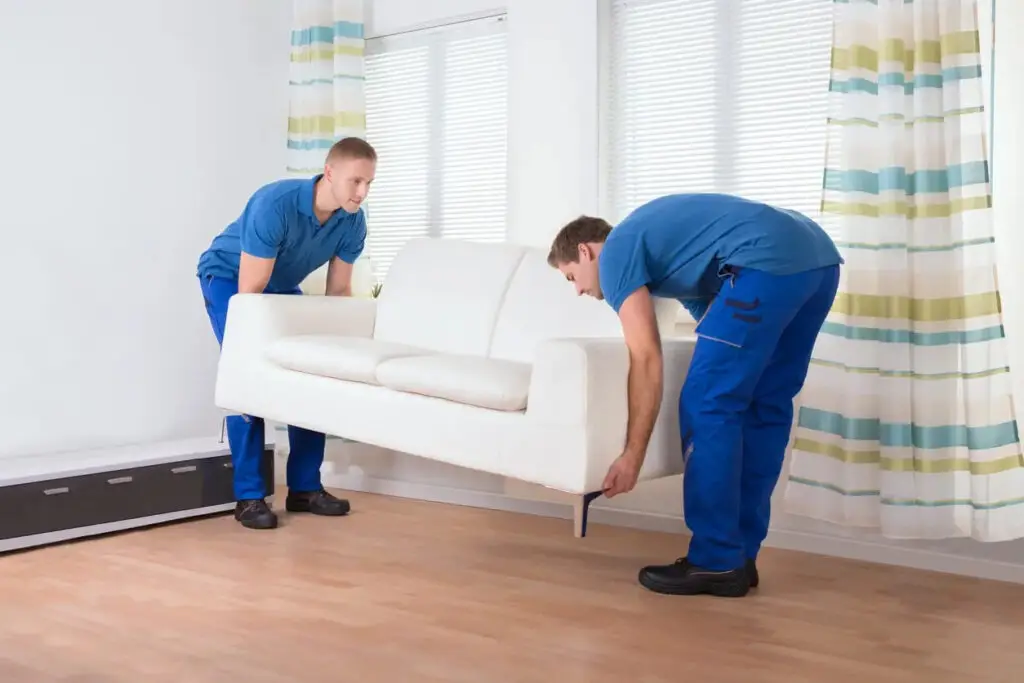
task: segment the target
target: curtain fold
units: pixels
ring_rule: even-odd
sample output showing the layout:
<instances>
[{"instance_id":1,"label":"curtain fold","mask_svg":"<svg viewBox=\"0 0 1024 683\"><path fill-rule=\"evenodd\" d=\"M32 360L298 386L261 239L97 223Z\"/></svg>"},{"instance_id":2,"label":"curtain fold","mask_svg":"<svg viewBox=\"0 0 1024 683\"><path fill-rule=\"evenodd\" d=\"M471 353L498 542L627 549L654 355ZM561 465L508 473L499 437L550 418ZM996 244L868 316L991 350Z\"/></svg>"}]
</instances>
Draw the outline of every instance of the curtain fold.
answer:
<instances>
[{"instance_id":1,"label":"curtain fold","mask_svg":"<svg viewBox=\"0 0 1024 683\"><path fill-rule=\"evenodd\" d=\"M309 176L322 171L325 156L332 143L345 136L366 137L364 55L365 49L363 0L293 0L293 19L291 39L288 128L287 144L288 152L287 173L294 176Z\"/></svg>"},{"instance_id":2,"label":"curtain fold","mask_svg":"<svg viewBox=\"0 0 1024 683\"><path fill-rule=\"evenodd\" d=\"M786 511L844 525L876 528L886 537L930 539L968 537L986 542L1024 537L1024 460L1019 439L996 274L983 80L976 1L835 0L829 128L821 219L834 234L846 260L839 294L820 336L798 410L785 497Z\"/></svg>"}]
</instances>

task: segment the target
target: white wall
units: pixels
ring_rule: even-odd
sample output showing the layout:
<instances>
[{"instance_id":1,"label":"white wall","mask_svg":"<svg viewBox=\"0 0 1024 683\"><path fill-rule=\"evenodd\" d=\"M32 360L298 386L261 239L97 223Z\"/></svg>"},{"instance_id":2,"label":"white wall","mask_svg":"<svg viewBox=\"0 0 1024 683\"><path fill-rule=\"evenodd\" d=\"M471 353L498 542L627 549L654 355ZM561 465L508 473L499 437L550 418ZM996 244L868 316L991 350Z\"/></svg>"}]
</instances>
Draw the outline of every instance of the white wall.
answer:
<instances>
[{"instance_id":1,"label":"white wall","mask_svg":"<svg viewBox=\"0 0 1024 683\"><path fill-rule=\"evenodd\" d=\"M510 239L544 246L563 221L582 212L598 212L598 13L596 0L507 0L500 7L487 0L368 0L368 36L386 34L496 9L507 8L510 52ZM1024 72L1024 48L1009 43L1004 34L996 66L1000 73L996 89L995 126L999 139L994 175L1002 192L997 201L998 235L1005 245L1002 277L1006 295L1008 331L1017 339L1024 339L1024 279L1013 255L1023 253L1024 239L1012 218L1024 213L1024 200L1011 188L1020 187L1019 160L1024 157L1024 135L1016 124L1024 114L1024 83L1007 75ZM334 443L331 460L338 474L459 489L468 493L467 500L476 492L499 494L522 500L564 502L564 496L537 487L363 446ZM833 539L847 539L874 547L922 551L915 561L922 565L958 569L977 559L1005 563L1012 575L1024 573L1024 543L985 545L969 541L934 543L892 543L869 531L841 528L784 514L783 491L781 484L775 495L773 530L791 538L803 535L826 551L845 552L852 546L836 546ZM594 504L608 509L646 513L661 519L679 518L682 502L681 479L672 478L640 485L628 495ZM1024 3L1002 2L996 19L1001 26L1024 25ZM1024 390L1024 344L1017 343L1014 360ZM981 7L982 22L988 22L988 7ZM987 33L983 38L983 50L990 46Z\"/></svg>"},{"instance_id":2,"label":"white wall","mask_svg":"<svg viewBox=\"0 0 1024 683\"><path fill-rule=\"evenodd\" d=\"M249 194L260 184L284 174L290 17L290 3L279 0L3 0L0 4L0 218L4 240L4 262L0 272L0 457L219 433L219 414L211 404L217 351L194 274L196 258L212 237L240 211Z\"/></svg>"}]
</instances>

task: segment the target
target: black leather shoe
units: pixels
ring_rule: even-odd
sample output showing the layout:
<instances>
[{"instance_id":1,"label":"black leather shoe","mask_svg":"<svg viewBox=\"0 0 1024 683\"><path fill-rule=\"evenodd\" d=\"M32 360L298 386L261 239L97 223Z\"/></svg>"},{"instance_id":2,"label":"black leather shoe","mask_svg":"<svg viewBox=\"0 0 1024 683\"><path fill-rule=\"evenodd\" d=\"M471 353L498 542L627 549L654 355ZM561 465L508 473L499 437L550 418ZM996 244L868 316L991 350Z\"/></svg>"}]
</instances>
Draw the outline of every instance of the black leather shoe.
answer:
<instances>
[{"instance_id":1,"label":"black leather shoe","mask_svg":"<svg viewBox=\"0 0 1024 683\"><path fill-rule=\"evenodd\" d=\"M751 559L747 559L746 568L749 578L749 584L751 588L757 587L759 583L759 576L755 561Z\"/></svg>"},{"instance_id":2,"label":"black leather shoe","mask_svg":"<svg viewBox=\"0 0 1024 683\"><path fill-rule=\"evenodd\" d=\"M289 492L286 499L286 509L291 512L308 512L315 515L334 516L340 516L347 515L350 511L350 504L348 500L338 498L322 489L314 492Z\"/></svg>"},{"instance_id":3,"label":"black leather shoe","mask_svg":"<svg viewBox=\"0 0 1024 683\"><path fill-rule=\"evenodd\" d=\"M237 502L234 514L235 519L247 528L256 529L272 529L277 527L278 523L277 515L268 506L264 499L253 499L251 500L241 500Z\"/></svg>"},{"instance_id":4,"label":"black leather shoe","mask_svg":"<svg viewBox=\"0 0 1024 683\"><path fill-rule=\"evenodd\" d=\"M669 565L649 566L642 569L639 573L639 582L646 588L654 592L675 595L691 595L708 594L720 597L743 597L749 592L751 578L746 566L728 571L712 571L690 564L687 558L683 557Z\"/></svg>"}]
</instances>

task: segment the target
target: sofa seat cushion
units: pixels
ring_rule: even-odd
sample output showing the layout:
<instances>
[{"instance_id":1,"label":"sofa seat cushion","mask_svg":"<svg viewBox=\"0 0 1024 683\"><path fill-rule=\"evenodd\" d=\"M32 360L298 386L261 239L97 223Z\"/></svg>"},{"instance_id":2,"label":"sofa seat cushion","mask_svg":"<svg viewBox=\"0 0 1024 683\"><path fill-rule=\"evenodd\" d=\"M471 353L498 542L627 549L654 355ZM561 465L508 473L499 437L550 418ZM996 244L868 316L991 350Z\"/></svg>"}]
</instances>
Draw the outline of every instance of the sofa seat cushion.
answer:
<instances>
[{"instance_id":1,"label":"sofa seat cushion","mask_svg":"<svg viewBox=\"0 0 1024 683\"><path fill-rule=\"evenodd\" d=\"M265 352L270 361L286 369L342 380L377 384L376 373L379 364L389 359L426 353L422 349L397 343L380 341L369 338L328 335L297 335L280 338L269 344Z\"/></svg>"},{"instance_id":2,"label":"sofa seat cushion","mask_svg":"<svg viewBox=\"0 0 1024 683\"><path fill-rule=\"evenodd\" d=\"M531 365L519 362L475 356L451 354L432 354L427 355L396 357L383 361L377 366L376 375L379 384L393 390L430 396L479 407L504 411L521 411L526 409L531 377Z\"/></svg>"}]
</instances>

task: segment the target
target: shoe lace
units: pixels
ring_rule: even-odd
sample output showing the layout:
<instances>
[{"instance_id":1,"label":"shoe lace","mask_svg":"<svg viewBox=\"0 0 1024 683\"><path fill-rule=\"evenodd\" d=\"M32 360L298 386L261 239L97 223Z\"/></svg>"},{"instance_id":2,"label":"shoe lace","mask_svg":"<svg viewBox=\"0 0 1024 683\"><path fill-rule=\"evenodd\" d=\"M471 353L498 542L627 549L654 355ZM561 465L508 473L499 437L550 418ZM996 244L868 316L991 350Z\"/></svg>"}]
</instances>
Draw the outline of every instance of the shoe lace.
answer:
<instances>
[{"instance_id":1,"label":"shoe lace","mask_svg":"<svg viewBox=\"0 0 1024 683\"><path fill-rule=\"evenodd\" d=\"M261 500L249 500L244 505L243 512L259 512L263 510L266 506L265 501Z\"/></svg>"}]
</instances>

